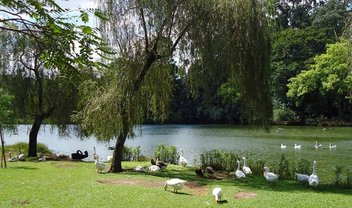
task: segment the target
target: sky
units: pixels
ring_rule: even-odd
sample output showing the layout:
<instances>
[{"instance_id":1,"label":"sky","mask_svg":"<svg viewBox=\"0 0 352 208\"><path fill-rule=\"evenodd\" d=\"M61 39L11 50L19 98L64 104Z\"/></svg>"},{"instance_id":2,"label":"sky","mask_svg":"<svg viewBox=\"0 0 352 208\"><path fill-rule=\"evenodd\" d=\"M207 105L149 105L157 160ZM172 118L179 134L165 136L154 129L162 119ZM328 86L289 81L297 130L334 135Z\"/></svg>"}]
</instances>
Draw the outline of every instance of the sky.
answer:
<instances>
[{"instance_id":1,"label":"sky","mask_svg":"<svg viewBox=\"0 0 352 208\"><path fill-rule=\"evenodd\" d=\"M56 3L60 5L63 8L71 9L71 10L80 8L84 9L91 8L96 8L96 5L95 0L67 0L69 1L61 0L56 0Z\"/></svg>"},{"instance_id":2,"label":"sky","mask_svg":"<svg viewBox=\"0 0 352 208\"><path fill-rule=\"evenodd\" d=\"M69 13L69 15L79 15L78 9L83 9L96 8L97 6L96 1L98 0L55 0L55 1L60 7L64 9L68 9L72 10L74 11ZM97 23L93 16L94 15L90 15L88 25L92 27L96 27L97 25ZM74 12L75 11L76 9L76 12ZM82 24L81 22L80 24Z\"/></svg>"}]
</instances>

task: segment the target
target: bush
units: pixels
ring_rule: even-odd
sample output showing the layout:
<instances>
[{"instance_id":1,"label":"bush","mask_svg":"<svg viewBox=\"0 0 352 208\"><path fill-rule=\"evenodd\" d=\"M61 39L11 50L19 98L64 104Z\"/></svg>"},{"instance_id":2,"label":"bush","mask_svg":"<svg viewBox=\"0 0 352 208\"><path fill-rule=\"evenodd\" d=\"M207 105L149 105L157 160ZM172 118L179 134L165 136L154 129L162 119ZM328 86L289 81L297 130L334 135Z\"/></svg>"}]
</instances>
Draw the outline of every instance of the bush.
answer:
<instances>
[{"instance_id":1,"label":"bush","mask_svg":"<svg viewBox=\"0 0 352 208\"><path fill-rule=\"evenodd\" d=\"M350 188L352 187L352 173L348 168L347 171L346 176L347 174L346 181L346 185L349 189Z\"/></svg>"},{"instance_id":2,"label":"bush","mask_svg":"<svg viewBox=\"0 0 352 208\"><path fill-rule=\"evenodd\" d=\"M175 146L169 146L161 144L158 144L154 152L154 157L159 157L159 159L167 163L169 163L176 164L177 160L177 150Z\"/></svg>"},{"instance_id":3,"label":"bush","mask_svg":"<svg viewBox=\"0 0 352 208\"><path fill-rule=\"evenodd\" d=\"M297 166L296 172L301 174L305 174L310 175L312 172L312 168L311 164L308 160L304 159L302 159L298 161Z\"/></svg>"},{"instance_id":4,"label":"bush","mask_svg":"<svg viewBox=\"0 0 352 208\"><path fill-rule=\"evenodd\" d=\"M338 186L342 185L342 174L343 166L338 166L338 164L335 168L335 179L334 184Z\"/></svg>"},{"instance_id":5,"label":"bush","mask_svg":"<svg viewBox=\"0 0 352 208\"><path fill-rule=\"evenodd\" d=\"M19 142L12 145L6 146L6 151L10 151L14 153L19 153L19 152L23 153L27 153L28 151L28 143L24 142ZM37 149L38 153L42 153L46 155L52 155L53 153L46 145L42 143L38 143L37 145Z\"/></svg>"},{"instance_id":6,"label":"bush","mask_svg":"<svg viewBox=\"0 0 352 208\"><path fill-rule=\"evenodd\" d=\"M252 170L253 174L258 175L262 175L264 171L264 168L266 161L261 159L256 161L255 162L252 168Z\"/></svg>"},{"instance_id":7,"label":"bush","mask_svg":"<svg viewBox=\"0 0 352 208\"><path fill-rule=\"evenodd\" d=\"M284 154L282 154L281 157L280 164L279 162L278 174L280 177L280 178L284 179L288 179L292 178L292 174L290 170L289 161L286 159Z\"/></svg>"},{"instance_id":8,"label":"bush","mask_svg":"<svg viewBox=\"0 0 352 208\"><path fill-rule=\"evenodd\" d=\"M234 153L229 151L217 150L211 150L201 154L200 157L201 164L203 168L209 166L216 170L221 170L232 171L236 169L237 167L237 159L239 159L238 155Z\"/></svg>"},{"instance_id":9,"label":"bush","mask_svg":"<svg viewBox=\"0 0 352 208\"><path fill-rule=\"evenodd\" d=\"M278 108L273 110L273 121L276 122L290 121L294 121L296 120L296 116L295 112L290 109L286 108Z\"/></svg>"},{"instance_id":10,"label":"bush","mask_svg":"<svg viewBox=\"0 0 352 208\"><path fill-rule=\"evenodd\" d=\"M124 146L122 155L123 159L121 160L126 161L140 161L145 160L145 157L142 155L141 154L140 146L134 147L136 148L125 146Z\"/></svg>"}]
</instances>

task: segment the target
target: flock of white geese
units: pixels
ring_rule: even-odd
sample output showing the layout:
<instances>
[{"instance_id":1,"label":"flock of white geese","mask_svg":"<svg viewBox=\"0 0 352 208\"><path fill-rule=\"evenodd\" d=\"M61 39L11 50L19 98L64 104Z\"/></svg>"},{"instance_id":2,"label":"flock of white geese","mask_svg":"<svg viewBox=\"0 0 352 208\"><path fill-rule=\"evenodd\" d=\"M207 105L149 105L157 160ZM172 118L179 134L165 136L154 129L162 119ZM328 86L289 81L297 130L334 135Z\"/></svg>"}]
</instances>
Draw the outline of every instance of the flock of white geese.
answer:
<instances>
[{"instance_id":1,"label":"flock of white geese","mask_svg":"<svg viewBox=\"0 0 352 208\"><path fill-rule=\"evenodd\" d=\"M314 187L318 186L319 182L319 178L316 172L316 166L317 162L313 160L313 170L311 175L301 174L303 173L295 173L296 179L301 182L308 182L309 185ZM247 167L247 162L245 157L242 157L243 161L243 164L242 168L239 160L237 160L237 168L235 172L235 177L238 179L242 179L247 176L252 174L252 171L248 165ZM169 186L173 192L177 193L177 191L182 189L187 181L177 178L173 178L166 181L164 185L165 192ZM264 171L263 176L270 184L277 181L280 176L270 171L268 167L264 167ZM212 195L214 196L216 203L223 203L222 199L223 193L222 189L219 187L217 187L212 190ZM95 161L95 165L98 173L102 173L105 168L105 164L99 161L99 157L96 153L94 147L94 154L93 154ZM188 162L183 156L183 151L181 148L179 161L179 165L186 166ZM149 167L148 170L154 172L161 170L162 168L157 164ZM138 166L134 169L137 171L145 171L142 166ZM316 141L316 146L322 147ZM281 148L283 148L283 144L281 144ZM336 149L336 144L335 147Z\"/></svg>"},{"instance_id":2,"label":"flock of white geese","mask_svg":"<svg viewBox=\"0 0 352 208\"><path fill-rule=\"evenodd\" d=\"M323 145L322 144L318 144L317 140L314 146L315 149L322 149L323 147ZM296 150L300 150L302 147L302 145L294 144L294 149ZM328 148L330 149L328 150L336 149L336 144L332 145L330 142ZM287 145L281 144L280 147L282 149L287 149Z\"/></svg>"}]
</instances>

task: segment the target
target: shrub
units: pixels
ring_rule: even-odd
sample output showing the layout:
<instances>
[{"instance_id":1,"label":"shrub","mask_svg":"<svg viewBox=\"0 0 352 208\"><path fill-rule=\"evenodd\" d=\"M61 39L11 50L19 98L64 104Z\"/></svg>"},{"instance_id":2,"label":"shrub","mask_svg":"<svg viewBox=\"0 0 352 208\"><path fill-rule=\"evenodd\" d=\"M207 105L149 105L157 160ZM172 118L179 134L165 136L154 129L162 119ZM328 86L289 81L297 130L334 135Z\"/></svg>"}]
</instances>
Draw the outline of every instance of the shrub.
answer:
<instances>
[{"instance_id":1,"label":"shrub","mask_svg":"<svg viewBox=\"0 0 352 208\"><path fill-rule=\"evenodd\" d=\"M350 188L352 187L352 172L348 169L347 168L347 172L346 176L347 174L346 181L346 186Z\"/></svg>"},{"instance_id":2,"label":"shrub","mask_svg":"<svg viewBox=\"0 0 352 208\"><path fill-rule=\"evenodd\" d=\"M286 108L278 108L273 110L273 120L276 122L290 121L294 121L296 120L296 116L294 112L290 109Z\"/></svg>"},{"instance_id":3,"label":"shrub","mask_svg":"<svg viewBox=\"0 0 352 208\"><path fill-rule=\"evenodd\" d=\"M237 167L237 159L239 159L238 155L234 153L229 151L219 150L212 150L204 152L200 156L200 161L203 168L209 166L216 170L221 170L232 171L236 169Z\"/></svg>"},{"instance_id":4,"label":"shrub","mask_svg":"<svg viewBox=\"0 0 352 208\"><path fill-rule=\"evenodd\" d=\"M19 142L12 145L8 145L6 148L6 151L10 151L14 153L19 153L19 152L23 153L27 153L28 151L28 143L24 142ZM37 149L38 153L42 153L48 155L52 155L53 153L46 145L42 143L38 143L37 145Z\"/></svg>"},{"instance_id":5,"label":"shrub","mask_svg":"<svg viewBox=\"0 0 352 208\"><path fill-rule=\"evenodd\" d=\"M338 186L342 184L342 174L343 166L336 165L338 166L335 167L335 179L334 184Z\"/></svg>"},{"instance_id":6,"label":"shrub","mask_svg":"<svg viewBox=\"0 0 352 208\"><path fill-rule=\"evenodd\" d=\"M154 152L154 157L159 157L159 159L165 162L169 163L176 164L177 160L177 150L175 146L169 146L161 144L158 144Z\"/></svg>"},{"instance_id":7,"label":"shrub","mask_svg":"<svg viewBox=\"0 0 352 208\"><path fill-rule=\"evenodd\" d=\"M292 177L292 175L290 169L289 162L286 158L284 154L282 154L281 157L280 164L279 162L278 174L280 177L280 178L284 179L288 179Z\"/></svg>"},{"instance_id":8,"label":"shrub","mask_svg":"<svg viewBox=\"0 0 352 208\"><path fill-rule=\"evenodd\" d=\"M140 146L134 147L134 148L132 147L124 146L123 151L123 161L140 161L145 160L145 158L142 154L141 156L141 151Z\"/></svg>"},{"instance_id":9,"label":"shrub","mask_svg":"<svg viewBox=\"0 0 352 208\"><path fill-rule=\"evenodd\" d=\"M306 174L308 175L312 173L312 169L311 164L308 160L304 159L302 159L297 162L297 167L296 172L302 174Z\"/></svg>"},{"instance_id":10,"label":"shrub","mask_svg":"<svg viewBox=\"0 0 352 208\"><path fill-rule=\"evenodd\" d=\"M256 161L255 162L252 168L252 170L253 174L258 175L262 175L264 171L264 168L266 161L261 159Z\"/></svg>"}]
</instances>

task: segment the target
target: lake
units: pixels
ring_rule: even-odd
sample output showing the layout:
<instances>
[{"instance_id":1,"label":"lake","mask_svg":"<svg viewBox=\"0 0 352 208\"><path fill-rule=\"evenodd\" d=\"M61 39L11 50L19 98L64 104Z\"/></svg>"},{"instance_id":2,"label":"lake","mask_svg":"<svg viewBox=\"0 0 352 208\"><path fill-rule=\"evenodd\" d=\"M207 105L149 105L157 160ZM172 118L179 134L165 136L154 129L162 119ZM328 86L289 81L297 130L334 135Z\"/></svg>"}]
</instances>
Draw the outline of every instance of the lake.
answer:
<instances>
[{"instance_id":1,"label":"lake","mask_svg":"<svg viewBox=\"0 0 352 208\"><path fill-rule=\"evenodd\" d=\"M159 144L172 145L179 149L184 149L184 156L192 166L199 161L199 157L202 152L215 149L221 149L233 151L240 156L246 156L249 160L264 159L267 161L267 166L278 165L283 152L290 161L297 161L303 158L310 161L317 160L317 171L323 181L331 181L334 176L334 168L338 165L344 166L344 170L348 169L352 170L352 127L307 127L285 126L273 126L269 132L264 131L263 129L251 128L241 126L219 125L143 125L140 129L136 129L136 137L132 139L127 139L126 145L133 147L140 146L142 153L147 156L153 156L155 147ZM112 154L112 150L108 150L108 146L114 146L115 141L105 142L97 141L95 137L82 138L78 136L72 131L67 135L59 135L57 128L45 124L40 130L38 137L38 142L46 144L52 150L57 153L69 155L79 149L83 151L88 151L90 155L87 160L92 160L93 147L96 147L97 153L103 159ZM22 141L28 142L29 126L25 125L19 125L17 133L5 132L5 143L9 145ZM329 143L336 144L337 146L336 150L328 150ZM302 145L302 150L293 150L294 143ZM322 144L323 148L319 149L315 149L315 140ZM281 151L280 144L287 144L287 149Z\"/></svg>"}]
</instances>

